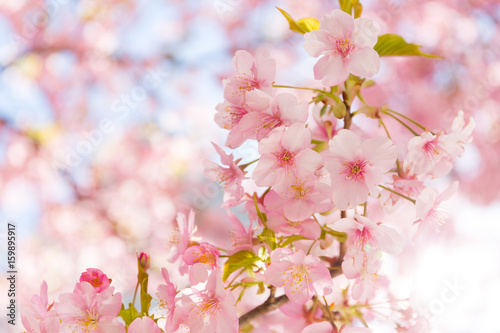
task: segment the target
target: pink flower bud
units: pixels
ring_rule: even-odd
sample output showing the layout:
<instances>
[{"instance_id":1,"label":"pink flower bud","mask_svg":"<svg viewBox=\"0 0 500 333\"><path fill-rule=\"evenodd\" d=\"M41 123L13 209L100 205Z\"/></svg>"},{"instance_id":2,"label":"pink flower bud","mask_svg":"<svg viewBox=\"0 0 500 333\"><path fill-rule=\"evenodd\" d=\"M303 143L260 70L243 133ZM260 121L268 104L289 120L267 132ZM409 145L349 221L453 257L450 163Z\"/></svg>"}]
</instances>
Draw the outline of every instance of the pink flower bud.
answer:
<instances>
[{"instance_id":1,"label":"pink flower bud","mask_svg":"<svg viewBox=\"0 0 500 333\"><path fill-rule=\"evenodd\" d=\"M150 268L150 256L145 252L141 252L138 257L139 263L140 265L143 269L145 271Z\"/></svg>"},{"instance_id":2,"label":"pink flower bud","mask_svg":"<svg viewBox=\"0 0 500 333\"><path fill-rule=\"evenodd\" d=\"M111 282L111 281L101 270L94 268L88 268L86 271L81 274L80 278L80 282L84 281L90 283L94 288L97 293L99 293L103 291L108 288Z\"/></svg>"}]
</instances>

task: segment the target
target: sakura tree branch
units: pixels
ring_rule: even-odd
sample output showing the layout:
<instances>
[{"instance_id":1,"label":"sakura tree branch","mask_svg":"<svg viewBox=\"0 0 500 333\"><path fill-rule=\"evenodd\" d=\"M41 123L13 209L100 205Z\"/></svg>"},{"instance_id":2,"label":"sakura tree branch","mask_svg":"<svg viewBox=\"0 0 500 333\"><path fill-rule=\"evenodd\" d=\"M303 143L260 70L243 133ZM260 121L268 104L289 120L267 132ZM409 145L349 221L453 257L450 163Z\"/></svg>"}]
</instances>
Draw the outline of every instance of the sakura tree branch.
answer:
<instances>
[{"instance_id":1,"label":"sakura tree branch","mask_svg":"<svg viewBox=\"0 0 500 333\"><path fill-rule=\"evenodd\" d=\"M239 318L239 327L243 327L251 322L252 320L261 316L268 312L272 311L289 302L289 298L285 295L283 295L278 297L274 297L274 294L271 294L269 298L263 303L247 313L243 315Z\"/></svg>"},{"instance_id":2,"label":"sakura tree branch","mask_svg":"<svg viewBox=\"0 0 500 333\"><path fill-rule=\"evenodd\" d=\"M347 95L344 91L342 94L344 100L343 103L344 103L346 108L346 112L344 118L344 129L349 129L351 125L352 121L351 109L350 105L347 100Z\"/></svg>"}]
</instances>

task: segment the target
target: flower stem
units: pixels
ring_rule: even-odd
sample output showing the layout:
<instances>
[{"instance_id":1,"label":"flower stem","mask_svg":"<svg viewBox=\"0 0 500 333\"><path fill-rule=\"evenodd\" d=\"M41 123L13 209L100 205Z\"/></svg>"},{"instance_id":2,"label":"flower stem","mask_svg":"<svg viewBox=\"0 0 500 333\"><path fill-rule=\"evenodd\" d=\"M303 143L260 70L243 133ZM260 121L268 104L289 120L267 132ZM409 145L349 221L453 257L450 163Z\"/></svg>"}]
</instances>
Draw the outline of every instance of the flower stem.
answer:
<instances>
[{"instance_id":1,"label":"flower stem","mask_svg":"<svg viewBox=\"0 0 500 333\"><path fill-rule=\"evenodd\" d=\"M327 310L328 315L330 322L331 323L334 328L335 326L335 322L334 324L333 316L331 312L330 307L329 307L326 299L324 295L323 297L323 301L324 299L325 306Z\"/></svg>"},{"instance_id":2,"label":"flower stem","mask_svg":"<svg viewBox=\"0 0 500 333\"><path fill-rule=\"evenodd\" d=\"M138 289L139 285L139 280L138 280L135 288L133 300L132 304L135 306L135 302Z\"/></svg>"},{"instance_id":3,"label":"flower stem","mask_svg":"<svg viewBox=\"0 0 500 333\"><path fill-rule=\"evenodd\" d=\"M314 245L317 241L318 240L314 240L310 247L309 248L309 249L307 253L307 255L309 255Z\"/></svg>"},{"instance_id":4,"label":"flower stem","mask_svg":"<svg viewBox=\"0 0 500 333\"><path fill-rule=\"evenodd\" d=\"M387 111L388 111L402 117L407 120L411 122L420 128L425 131L428 130L424 126L412 119L406 116L405 115L395 111L391 109L387 109Z\"/></svg>"},{"instance_id":5,"label":"flower stem","mask_svg":"<svg viewBox=\"0 0 500 333\"><path fill-rule=\"evenodd\" d=\"M397 195L400 196L405 199L415 204L416 202L415 200L405 195L393 190L382 185L377 185L380 187Z\"/></svg>"},{"instance_id":6,"label":"flower stem","mask_svg":"<svg viewBox=\"0 0 500 333\"><path fill-rule=\"evenodd\" d=\"M343 102L339 97L335 95L324 90L313 88L304 87L300 87L284 85L278 85L274 84L273 87L278 88L288 88L293 89L308 90L322 93L327 96L335 100L336 102L341 103Z\"/></svg>"},{"instance_id":7,"label":"flower stem","mask_svg":"<svg viewBox=\"0 0 500 333\"><path fill-rule=\"evenodd\" d=\"M379 118L379 121L380 123L383 127L386 133L388 138L392 140L392 139L388 130L385 124L382 119L383 118Z\"/></svg>"},{"instance_id":8,"label":"flower stem","mask_svg":"<svg viewBox=\"0 0 500 333\"><path fill-rule=\"evenodd\" d=\"M416 136L420 136L414 130L401 120L392 114L386 111L382 110L380 111L385 114L393 118L405 127L410 131Z\"/></svg>"}]
</instances>

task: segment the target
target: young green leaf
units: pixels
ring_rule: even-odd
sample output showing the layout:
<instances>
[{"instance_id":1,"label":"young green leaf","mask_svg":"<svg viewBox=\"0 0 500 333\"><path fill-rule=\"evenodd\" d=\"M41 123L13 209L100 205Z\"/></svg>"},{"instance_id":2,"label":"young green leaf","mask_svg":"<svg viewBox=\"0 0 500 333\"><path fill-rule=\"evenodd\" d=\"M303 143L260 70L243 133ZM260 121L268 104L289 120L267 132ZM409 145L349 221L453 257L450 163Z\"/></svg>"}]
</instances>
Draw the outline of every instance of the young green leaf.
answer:
<instances>
[{"instance_id":1,"label":"young green leaf","mask_svg":"<svg viewBox=\"0 0 500 333\"><path fill-rule=\"evenodd\" d=\"M351 15L352 11L352 9L353 3L352 5L352 0L339 0L339 3L341 10Z\"/></svg>"},{"instance_id":2,"label":"young green leaf","mask_svg":"<svg viewBox=\"0 0 500 333\"><path fill-rule=\"evenodd\" d=\"M299 19L297 22L296 20L292 18L292 16L285 11L277 7L276 7L283 15L287 20L289 24L289 26L291 30L299 33L304 34L311 31L320 29L319 28L319 22L316 18L310 17Z\"/></svg>"},{"instance_id":3,"label":"young green leaf","mask_svg":"<svg viewBox=\"0 0 500 333\"><path fill-rule=\"evenodd\" d=\"M129 303L129 305L128 309L125 309L124 305L122 303L121 311L120 309L119 315L125 322L127 326L131 324L139 315L138 311L137 311L132 303Z\"/></svg>"},{"instance_id":4,"label":"young green leaf","mask_svg":"<svg viewBox=\"0 0 500 333\"><path fill-rule=\"evenodd\" d=\"M276 241L275 232L272 230L266 227L257 237L259 240L269 245L269 246L271 250L275 250L276 248Z\"/></svg>"},{"instance_id":5,"label":"young green leaf","mask_svg":"<svg viewBox=\"0 0 500 333\"><path fill-rule=\"evenodd\" d=\"M237 270L243 268L250 268L254 263L260 259L256 254L250 251L246 250L242 250L234 254L228 258L224 265L224 272L222 278L224 282L230 275Z\"/></svg>"},{"instance_id":6,"label":"young green leaf","mask_svg":"<svg viewBox=\"0 0 500 333\"><path fill-rule=\"evenodd\" d=\"M419 45L408 43L401 36L394 34L385 34L379 36L376 44L374 47L375 51L377 51L380 56L419 56L431 58L442 58L442 57L435 55L425 53L420 51Z\"/></svg>"}]
</instances>

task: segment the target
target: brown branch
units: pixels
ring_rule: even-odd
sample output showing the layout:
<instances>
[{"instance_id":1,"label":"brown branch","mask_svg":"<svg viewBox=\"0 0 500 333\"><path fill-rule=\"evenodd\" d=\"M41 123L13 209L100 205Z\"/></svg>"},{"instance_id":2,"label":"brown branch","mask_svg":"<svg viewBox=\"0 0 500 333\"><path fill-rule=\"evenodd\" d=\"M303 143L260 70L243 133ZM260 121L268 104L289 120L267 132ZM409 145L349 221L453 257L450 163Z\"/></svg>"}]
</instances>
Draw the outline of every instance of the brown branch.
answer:
<instances>
[{"instance_id":1,"label":"brown branch","mask_svg":"<svg viewBox=\"0 0 500 333\"><path fill-rule=\"evenodd\" d=\"M286 295L284 295L277 297L271 296L263 303L247 313L243 315L239 318L239 327L242 327L250 323L254 319L266 313L276 309L285 304L290 300Z\"/></svg>"},{"instance_id":2,"label":"brown branch","mask_svg":"<svg viewBox=\"0 0 500 333\"><path fill-rule=\"evenodd\" d=\"M344 91L342 94L344 102L346 108L346 112L344 118L344 129L350 129L351 123L352 123L351 110L350 105L348 101L348 97L346 93Z\"/></svg>"}]
</instances>

